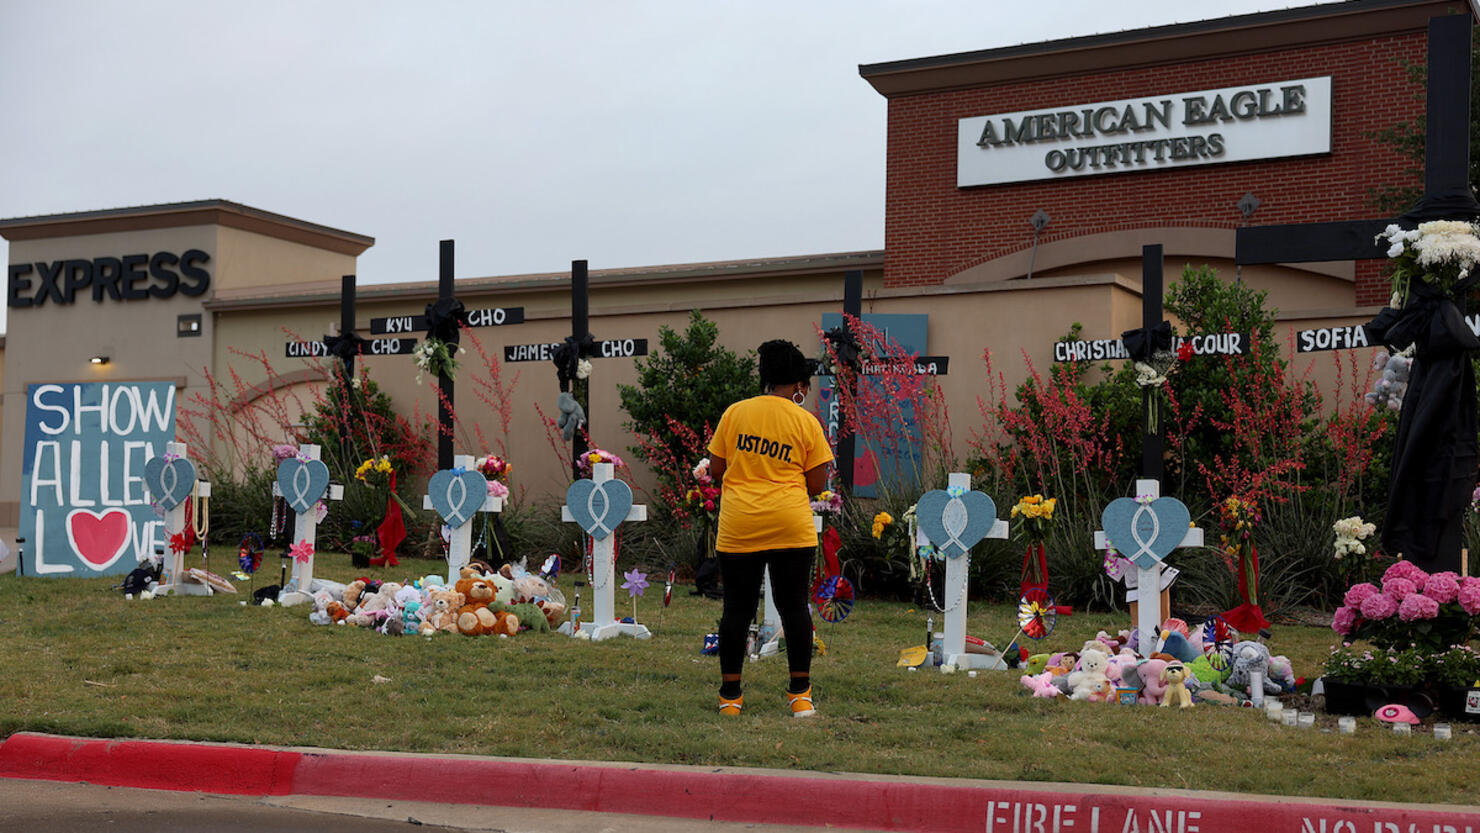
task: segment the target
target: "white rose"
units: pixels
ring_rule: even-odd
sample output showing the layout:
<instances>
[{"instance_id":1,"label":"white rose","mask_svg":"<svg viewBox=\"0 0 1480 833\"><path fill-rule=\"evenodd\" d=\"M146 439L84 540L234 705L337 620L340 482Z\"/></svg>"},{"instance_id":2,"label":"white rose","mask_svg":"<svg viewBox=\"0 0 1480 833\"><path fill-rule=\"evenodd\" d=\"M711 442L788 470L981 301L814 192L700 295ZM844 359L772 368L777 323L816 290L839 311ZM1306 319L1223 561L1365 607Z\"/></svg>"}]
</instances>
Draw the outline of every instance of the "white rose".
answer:
<instances>
[{"instance_id":1,"label":"white rose","mask_svg":"<svg viewBox=\"0 0 1480 833\"><path fill-rule=\"evenodd\" d=\"M1391 247L1387 250L1386 255L1389 258L1396 258L1403 254L1405 248L1403 242L1399 241L1393 243Z\"/></svg>"}]
</instances>

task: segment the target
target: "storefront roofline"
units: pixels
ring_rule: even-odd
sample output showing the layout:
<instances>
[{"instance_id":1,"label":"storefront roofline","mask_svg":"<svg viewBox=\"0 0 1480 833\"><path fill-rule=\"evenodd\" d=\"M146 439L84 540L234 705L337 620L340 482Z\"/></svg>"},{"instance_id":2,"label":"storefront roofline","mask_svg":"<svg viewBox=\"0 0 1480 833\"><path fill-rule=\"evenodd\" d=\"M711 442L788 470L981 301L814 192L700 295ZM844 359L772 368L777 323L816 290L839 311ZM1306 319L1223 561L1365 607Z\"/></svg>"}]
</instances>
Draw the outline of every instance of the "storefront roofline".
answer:
<instances>
[{"instance_id":1,"label":"storefront roofline","mask_svg":"<svg viewBox=\"0 0 1480 833\"><path fill-rule=\"evenodd\" d=\"M15 241L203 225L221 225L291 241L356 257L374 244L375 238L278 214L222 199L196 201L116 208L69 213L0 219L0 237Z\"/></svg>"},{"instance_id":2,"label":"storefront roofline","mask_svg":"<svg viewBox=\"0 0 1480 833\"><path fill-rule=\"evenodd\" d=\"M881 249L851 252L695 263L591 270L588 276L591 286L614 288L687 281L735 280L775 274L806 275L857 269L881 269L885 256ZM339 304L340 280L334 279L285 287L218 292L204 307L213 311L241 310L321 304ZM456 279L458 295L535 290L560 289L569 285L569 271L557 272ZM419 281L389 284L368 284L357 287L357 301L403 300L430 300L436 297L437 281Z\"/></svg>"},{"instance_id":3,"label":"storefront roofline","mask_svg":"<svg viewBox=\"0 0 1480 833\"><path fill-rule=\"evenodd\" d=\"M992 49L862 65L858 71L880 94L889 97L1167 64L1178 64L1287 48L1389 35L1396 32L1424 30L1430 17L1468 11L1478 16L1475 0L1351 0L1347 2L1308 6L1105 34L1061 39Z\"/></svg>"}]
</instances>

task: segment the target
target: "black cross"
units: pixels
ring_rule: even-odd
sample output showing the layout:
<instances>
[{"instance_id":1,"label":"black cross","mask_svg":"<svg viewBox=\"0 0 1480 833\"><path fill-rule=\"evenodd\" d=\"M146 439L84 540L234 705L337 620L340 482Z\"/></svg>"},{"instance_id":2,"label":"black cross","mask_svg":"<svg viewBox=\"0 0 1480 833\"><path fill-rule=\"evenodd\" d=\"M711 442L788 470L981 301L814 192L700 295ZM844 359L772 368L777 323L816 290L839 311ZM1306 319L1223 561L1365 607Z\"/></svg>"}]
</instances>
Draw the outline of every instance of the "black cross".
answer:
<instances>
[{"instance_id":1,"label":"black cross","mask_svg":"<svg viewBox=\"0 0 1480 833\"><path fill-rule=\"evenodd\" d=\"M834 401L838 403L839 411L837 435L837 453L838 475L844 491L851 492L854 487L856 443L855 427L849 423L846 409L842 406L842 402L853 402L857 392L857 373L845 373L835 379L835 384L845 386L844 398L839 399L838 391L834 391ZM842 329L844 334L851 337L852 343L857 344L857 334L852 332L852 321L861 320L862 270L849 270L845 274Z\"/></svg>"},{"instance_id":2,"label":"black cross","mask_svg":"<svg viewBox=\"0 0 1480 833\"><path fill-rule=\"evenodd\" d=\"M1390 223L1414 224L1433 220L1475 217L1480 211L1469 184L1470 49L1472 20L1468 13L1431 18L1428 25L1428 47L1426 103L1425 187L1423 197L1401 218L1245 227L1236 231L1236 265L1375 259L1385 258L1385 247L1375 241L1376 236Z\"/></svg>"},{"instance_id":3,"label":"black cross","mask_svg":"<svg viewBox=\"0 0 1480 833\"><path fill-rule=\"evenodd\" d=\"M1061 362L1131 359L1135 344L1142 344L1148 352L1156 349L1150 339L1159 331L1166 349L1176 351L1189 345L1196 356L1227 355L1245 355L1251 351L1250 333L1220 333L1183 337L1174 336L1164 318L1164 254L1162 244L1143 246L1142 265L1142 326L1140 330L1127 332L1122 338L1055 342L1054 361ZM1143 416L1142 429L1142 478L1161 480L1164 473L1164 420L1150 418L1159 405L1157 387L1142 387Z\"/></svg>"},{"instance_id":4,"label":"black cross","mask_svg":"<svg viewBox=\"0 0 1480 833\"><path fill-rule=\"evenodd\" d=\"M510 345L505 346L504 361L555 361L561 391L568 389L586 415L586 422L574 432L572 443L572 472L574 477L580 476L575 461L588 450L587 436L590 432L590 380L578 378L576 372L579 360L594 358L622 358L648 355L648 339L625 338L597 341L589 331L589 277L588 260L573 260L571 267L571 335L565 342Z\"/></svg>"}]
</instances>

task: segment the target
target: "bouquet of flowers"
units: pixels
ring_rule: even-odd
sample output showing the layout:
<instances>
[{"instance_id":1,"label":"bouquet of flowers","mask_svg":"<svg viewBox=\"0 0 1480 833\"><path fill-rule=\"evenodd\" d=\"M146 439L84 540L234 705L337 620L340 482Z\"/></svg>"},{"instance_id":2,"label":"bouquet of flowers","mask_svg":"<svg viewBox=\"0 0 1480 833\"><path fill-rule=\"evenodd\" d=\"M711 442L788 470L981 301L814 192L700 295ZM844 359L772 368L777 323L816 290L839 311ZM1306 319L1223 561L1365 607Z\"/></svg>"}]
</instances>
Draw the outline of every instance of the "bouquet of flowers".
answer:
<instances>
[{"instance_id":1,"label":"bouquet of flowers","mask_svg":"<svg viewBox=\"0 0 1480 833\"><path fill-rule=\"evenodd\" d=\"M717 522L721 490L709 472L710 460L706 456L691 471L696 484L685 493L685 507L695 514L703 513L711 523Z\"/></svg>"},{"instance_id":2,"label":"bouquet of flowers","mask_svg":"<svg viewBox=\"0 0 1480 833\"><path fill-rule=\"evenodd\" d=\"M1252 532L1261 519L1257 506L1251 501L1233 495L1218 505L1218 516L1220 528L1220 552L1231 571L1237 573L1242 604L1224 613L1223 618L1239 632L1254 633L1270 626L1260 607L1259 596L1259 569L1258 554L1252 539Z\"/></svg>"},{"instance_id":3,"label":"bouquet of flowers","mask_svg":"<svg viewBox=\"0 0 1480 833\"><path fill-rule=\"evenodd\" d=\"M439 377L445 375L451 378L457 369L458 363L451 344L430 334L411 351L418 370L416 381L420 385L424 372ZM466 354L466 348L459 346L456 354Z\"/></svg>"},{"instance_id":4,"label":"bouquet of flowers","mask_svg":"<svg viewBox=\"0 0 1480 833\"><path fill-rule=\"evenodd\" d=\"M592 466L597 463L610 463L616 468L622 468L626 465L618 455L595 447L589 449L578 457L576 462L578 469L583 477L590 477L593 470Z\"/></svg>"},{"instance_id":5,"label":"bouquet of flowers","mask_svg":"<svg viewBox=\"0 0 1480 833\"><path fill-rule=\"evenodd\" d=\"M1011 509L1010 517L1014 519L1014 532L1026 545L1020 584L1020 595L1027 595L1031 590L1047 591L1048 573L1046 560L1045 545L1053 520L1056 503L1055 498L1044 498L1040 493L1022 497Z\"/></svg>"},{"instance_id":6,"label":"bouquet of flowers","mask_svg":"<svg viewBox=\"0 0 1480 833\"><path fill-rule=\"evenodd\" d=\"M388 486L390 477L394 472L394 468L388 456L383 455L377 458L372 457L363 461L357 468L354 474L355 478L369 486L375 487Z\"/></svg>"},{"instance_id":7,"label":"bouquet of flowers","mask_svg":"<svg viewBox=\"0 0 1480 833\"><path fill-rule=\"evenodd\" d=\"M1377 564L1381 554L1375 550L1368 557L1368 551L1364 541L1375 534L1376 528L1374 524L1364 522L1360 516L1354 516L1336 521L1332 528L1335 535L1333 558L1342 564L1346 576L1351 583L1369 580L1368 572Z\"/></svg>"},{"instance_id":8,"label":"bouquet of flowers","mask_svg":"<svg viewBox=\"0 0 1480 833\"><path fill-rule=\"evenodd\" d=\"M1381 587L1369 582L1356 583L1346 591L1342 606L1333 614L1332 629L1348 639L1368 639L1380 648L1415 646L1432 652L1467 643L1480 625L1480 578L1470 577L1461 578L1452 572L1427 573L1410 562L1397 560L1381 577Z\"/></svg>"},{"instance_id":9,"label":"bouquet of flowers","mask_svg":"<svg viewBox=\"0 0 1480 833\"><path fill-rule=\"evenodd\" d=\"M512 470L512 464L497 455L490 453L477 460L477 470L483 474L488 482L488 494L493 497L506 498L510 493L508 487L504 481Z\"/></svg>"},{"instance_id":10,"label":"bouquet of flowers","mask_svg":"<svg viewBox=\"0 0 1480 833\"><path fill-rule=\"evenodd\" d=\"M1395 267L1391 280L1394 292L1389 306L1401 310L1413 293L1415 280L1419 280L1437 289L1447 296L1451 296L1459 283L1467 278L1480 260L1480 242L1474 226L1464 221L1434 221L1420 224L1414 230L1405 230L1391 223L1375 240L1389 244L1387 255Z\"/></svg>"},{"instance_id":11,"label":"bouquet of flowers","mask_svg":"<svg viewBox=\"0 0 1480 833\"><path fill-rule=\"evenodd\" d=\"M830 517L836 517L841 514L843 505L842 494L829 490L825 490L811 500L810 505L813 512L824 517L824 523Z\"/></svg>"}]
</instances>

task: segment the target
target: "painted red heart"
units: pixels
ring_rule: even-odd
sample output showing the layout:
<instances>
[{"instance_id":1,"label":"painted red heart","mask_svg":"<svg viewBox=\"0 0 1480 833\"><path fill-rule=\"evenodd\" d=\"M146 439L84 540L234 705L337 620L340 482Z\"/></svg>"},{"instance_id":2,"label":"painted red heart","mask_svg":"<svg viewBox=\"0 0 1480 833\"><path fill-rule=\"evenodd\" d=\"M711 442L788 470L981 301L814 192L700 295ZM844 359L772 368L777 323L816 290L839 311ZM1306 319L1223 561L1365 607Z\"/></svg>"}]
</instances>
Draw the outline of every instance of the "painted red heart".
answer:
<instances>
[{"instance_id":1,"label":"painted red heart","mask_svg":"<svg viewBox=\"0 0 1480 833\"><path fill-rule=\"evenodd\" d=\"M68 535L75 550L84 562L95 569L100 570L107 568L120 556L128 542L131 519L129 513L122 509L110 509L98 514L85 509L77 509L70 513Z\"/></svg>"}]
</instances>

